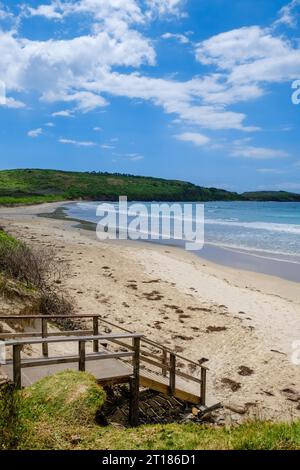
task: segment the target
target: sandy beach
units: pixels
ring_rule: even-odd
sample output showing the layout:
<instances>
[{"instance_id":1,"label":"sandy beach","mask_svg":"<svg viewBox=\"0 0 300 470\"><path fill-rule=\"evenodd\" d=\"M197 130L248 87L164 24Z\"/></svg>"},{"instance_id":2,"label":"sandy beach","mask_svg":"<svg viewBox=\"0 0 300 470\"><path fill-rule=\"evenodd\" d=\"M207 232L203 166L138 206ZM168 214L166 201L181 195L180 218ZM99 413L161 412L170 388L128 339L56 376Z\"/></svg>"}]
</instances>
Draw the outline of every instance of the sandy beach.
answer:
<instances>
[{"instance_id":1,"label":"sandy beach","mask_svg":"<svg viewBox=\"0 0 300 470\"><path fill-rule=\"evenodd\" d=\"M240 417L254 416L262 419L285 420L300 418L299 403L292 398L300 392L300 366L292 363L293 342L300 339L300 284L276 277L239 270L213 263L178 248L148 243L111 241L100 242L93 232L78 228L75 222L35 216L40 213L51 212L62 204L56 203L30 207L0 208L0 225L12 234L32 245L36 244L55 248L57 258L69 265L69 275L63 280L64 286L75 300L77 313L98 313L113 322L145 334L153 339L169 346L196 361L205 358L209 359L208 393L227 407L228 413L238 409Z\"/></svg>"}]
</instances>

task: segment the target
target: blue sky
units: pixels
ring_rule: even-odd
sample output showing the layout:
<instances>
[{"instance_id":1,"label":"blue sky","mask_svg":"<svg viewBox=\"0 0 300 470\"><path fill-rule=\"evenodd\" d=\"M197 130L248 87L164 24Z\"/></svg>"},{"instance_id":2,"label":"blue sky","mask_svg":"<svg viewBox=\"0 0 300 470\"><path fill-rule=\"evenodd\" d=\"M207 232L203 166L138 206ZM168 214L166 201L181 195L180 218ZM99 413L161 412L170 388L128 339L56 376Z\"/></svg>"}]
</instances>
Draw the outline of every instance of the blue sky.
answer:
<instances>
[{"instance_id":1,"label":"blue sky","mask_svg":"<svg viewBox=\"0 0 300 470\"><path fill-rule=\"evenodd\" d=\"M20 2L0 1L0 80L6 91L5 98L0 96L0 168L51 168L77 170L121 172L187 180L205 186L215 186L238 191L261 189L284 189L300 193L300 175L299 130L300 106L292 103L292 83L300 77L300 0L150 0L49 0Z\"/></svg>"}]
</instances>

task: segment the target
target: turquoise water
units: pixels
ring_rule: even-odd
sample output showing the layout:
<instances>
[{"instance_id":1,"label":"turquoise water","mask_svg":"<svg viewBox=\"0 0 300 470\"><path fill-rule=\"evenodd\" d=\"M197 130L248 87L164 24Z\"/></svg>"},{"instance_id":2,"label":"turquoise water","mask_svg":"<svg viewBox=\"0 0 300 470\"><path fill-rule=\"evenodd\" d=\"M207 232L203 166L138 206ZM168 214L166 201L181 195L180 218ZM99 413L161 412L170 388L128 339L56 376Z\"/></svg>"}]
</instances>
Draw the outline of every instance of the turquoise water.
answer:
<instances>
[{"instance_id":1,"label":"turquoise water","mask_svg":"<svg viewBox=\"0 0 300 470\"><path fill-rule=\"evenodd\" d=\"M205 210L205 244L228 248L238 251L245 252L272 259L285 260L296 263L300 263L300 203L250 202L209 202L204 204ZM96 209L100 202L79 202L67 205L67 217L99 223L100 218L96 216ZM180 240L175 240L174 243L180 245ZM145 203L147 208L151 203ZM118 203L114 205L118 210Z\"/></svg>"}]
</instances>

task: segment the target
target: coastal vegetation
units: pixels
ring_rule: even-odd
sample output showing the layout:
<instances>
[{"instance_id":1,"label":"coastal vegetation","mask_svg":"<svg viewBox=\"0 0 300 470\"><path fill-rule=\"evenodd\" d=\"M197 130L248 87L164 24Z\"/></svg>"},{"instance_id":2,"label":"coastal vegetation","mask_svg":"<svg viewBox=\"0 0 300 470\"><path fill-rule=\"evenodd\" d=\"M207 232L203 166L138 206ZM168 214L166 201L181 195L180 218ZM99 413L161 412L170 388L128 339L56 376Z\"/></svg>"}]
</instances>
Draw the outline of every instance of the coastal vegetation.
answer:
<instances>
[{"instance_id":1,"label":"coastal vegetation","mask_svg":"<svg viewBox=\"0 0 300 470\"><path fill-rule=\"evenodd\" d=\"M75 172L51 170L30 169L0 170L0 204L4 205L23 204L34 204L48 202L75 200L117 200L120 195L126 195L129 200L152 201L221 201L300 201L300 194L284 192L256 192L240 194L216 188L207 188L182 181L115 173L87 172Z\"/></svg>"},{"instance_id":2,"label":"coastal vegetation","mask_svg":"<svg viewBox=\"0 0 300 470\"><path fill-rule=\"evenodd\" d=\"M137 428L124 428L114 425L104 426L99 423L99 416L105 402L105 393L90 374L83 372L66 371L44 378L30 387L12 394L8 387L0 396L0 410L5 410L0 419L0 448L29 449L57 449L61 450L88 449L135 450L139 449L154 450L194 450L198 449L245 450L257 449L266 450L291 450L300 449L300 421L290 424L253 421L238 426L214 427L209 425L191 424L144 425ZM5 404L9 398L10 408Z\"/></svg>"},{"instance_id":3,"label":"coastal vegetation","mask_svg":"<svg viewBox=\"0 0 300 470\"><path fill-rule=\"evenodd\" d=\"M36 247L31 247L13 237L0 228L0 294L10 297L15 294L20 296L24 295L31 296L35 299L35 304L41 314L66 314L71 313L73 309L73 305L72 301L60 287L61 279L66 274L67 266L57 263L56 259L52 250L48 248Z\"/></svg>"}]
</instances>

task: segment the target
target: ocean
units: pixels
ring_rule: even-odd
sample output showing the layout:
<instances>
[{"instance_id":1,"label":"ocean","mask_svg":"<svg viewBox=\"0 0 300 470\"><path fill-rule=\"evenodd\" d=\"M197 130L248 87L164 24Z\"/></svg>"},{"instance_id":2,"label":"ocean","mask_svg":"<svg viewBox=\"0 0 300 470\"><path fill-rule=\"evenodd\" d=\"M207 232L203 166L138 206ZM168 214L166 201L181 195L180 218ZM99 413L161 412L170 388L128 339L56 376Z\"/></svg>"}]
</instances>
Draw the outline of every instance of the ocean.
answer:
<instances>
[{"instance_id":1,"label":"ocean","mask_svg":"<svg viewBox=\"0 0 300 470\"><path fill-rule=\"evenodd\" d=\"M294 264L292 271L299 271L299 281L300 279L300 203L252 202L208 202L204 204L205 222L205 248L199 252L200 256L218 257L217 253L223 253L223 263L232 265L232 259L241 260L249 259L248 261L239 263L239 267L251 268L251 264L255 263L255 270L257 270L257 264L261 264L256 260L263 259L273 262L281 262L282 268L285 272L282 263ZM79 202L66 205L66 217L91 222L98 223L100 218L96 216L96 210L100 202ZM158 242L182 246L184 241L172 239L172 232L170 241L158 240ZM143 203L148 209L151 203ZM114 207L118 210L118 203L114 203ZM229 250L231 256L227 255ZM238 257L237 254L243 255Z\"/></svg>"}]
</instances>

